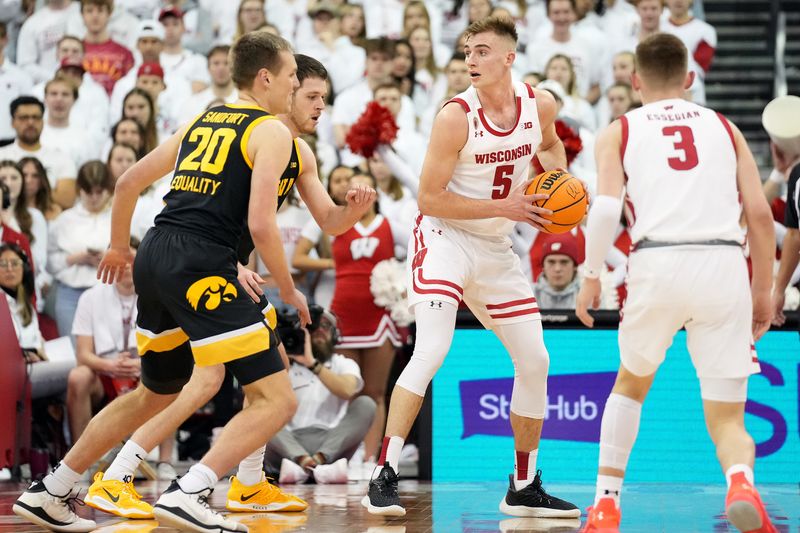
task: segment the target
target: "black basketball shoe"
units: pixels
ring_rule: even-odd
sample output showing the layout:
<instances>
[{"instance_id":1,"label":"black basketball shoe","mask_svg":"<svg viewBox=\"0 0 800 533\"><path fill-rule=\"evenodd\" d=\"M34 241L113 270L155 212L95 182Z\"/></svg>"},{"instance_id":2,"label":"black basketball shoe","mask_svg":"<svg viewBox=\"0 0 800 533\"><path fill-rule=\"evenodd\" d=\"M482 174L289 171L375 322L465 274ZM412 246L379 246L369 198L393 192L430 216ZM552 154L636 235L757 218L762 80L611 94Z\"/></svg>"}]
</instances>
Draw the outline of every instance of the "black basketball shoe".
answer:
<instances>
[{"instance_id":1,"label":"black basketball shoe","mask_svg":"<svg viewBox=\"0 0 800 533\"><path fill-rule=\"evenodd\" d=\"M542 486L541 475L541 470L538 470L534 479L529 485L519 491L515 489L513 474L509 476L509 489L504 499L500 502L499 509L502 513L520 517L569 518L578 518L582 512L573 504L547 494Z\"/></svg>"},{"instance_id":2,"label":"black basketball shoe","mask_svg":"<svg viewBox=\"0 0 800 533\"><path fill-rule=\"evenodd\" d=\"M398 494L398 477L388 462L385 462L378 476L369 482L368 494L363 497L361 503L372 514L384 516L404 516L406 513L405 509L401 504Z\"/></svg>"}]
</instances>

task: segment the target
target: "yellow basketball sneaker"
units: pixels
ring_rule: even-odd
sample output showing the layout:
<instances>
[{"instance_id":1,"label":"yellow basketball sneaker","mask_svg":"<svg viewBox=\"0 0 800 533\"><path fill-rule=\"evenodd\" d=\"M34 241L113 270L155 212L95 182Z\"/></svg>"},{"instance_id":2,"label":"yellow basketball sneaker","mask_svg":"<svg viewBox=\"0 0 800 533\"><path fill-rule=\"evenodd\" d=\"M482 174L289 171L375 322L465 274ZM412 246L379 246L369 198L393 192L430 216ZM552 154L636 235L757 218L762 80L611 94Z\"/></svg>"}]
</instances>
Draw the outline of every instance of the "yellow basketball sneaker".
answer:
<instances>
[{"instance_id":1,"label":"yellow basketball sneaker","mask_svg":"<svg viewBox=\"0 0 800 533\"><path fill-rule=\"evenodd\" d=\"M153 509L151 505L141 500L141 496L136 491L131 480L124 481L114 480L103 481L103 472L97 472L85 498L85 503L91 507L118 516L131 519L154 519Z\"/></svg>"},{"instance_id":2,"label":"yellow basketball sneaker","mask_svg":"<svg viewBox=\"0 0 800 533\"><path fill-rule=\"evenodd\" d=\"M248 486L241 484L235 476L231 477L231 485L227 494L226 509L235 512L264 512L287 511L304 511L308 506L307 502L296 496L285 493L278 487L270 483L262 473L262 481L256 485Z\"/></svg>"}]
</instances>

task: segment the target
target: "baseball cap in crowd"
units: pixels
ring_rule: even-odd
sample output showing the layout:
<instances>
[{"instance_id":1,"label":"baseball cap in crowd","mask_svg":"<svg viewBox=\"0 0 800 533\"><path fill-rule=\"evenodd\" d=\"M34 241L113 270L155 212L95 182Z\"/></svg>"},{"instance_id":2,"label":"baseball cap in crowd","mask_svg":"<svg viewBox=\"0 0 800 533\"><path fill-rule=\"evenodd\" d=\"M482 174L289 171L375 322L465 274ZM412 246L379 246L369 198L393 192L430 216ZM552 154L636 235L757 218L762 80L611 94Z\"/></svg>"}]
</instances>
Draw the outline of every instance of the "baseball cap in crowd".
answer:
<instances>
[{"instance_id":1,"label":"baseball cap in crowd","mask_svg":"<svg viewBox=\"0 0 800 533\"><path fill-rule=\"evenodd\" d=\"M320 13L326 12L332 15L332 16L336 16L338 12L337 7L333 3L326 1L322 1L316 3L313 7L308 10L309 16L313 18Z\"/></svg>"},{"instance_id":2,"label":"baseball cap in crowd","mask_svg":"<svg viewBox=\"0 0 800 533\"><path fill-rule=\"evenodd\" d=\"M165 33L163 25L159 22L155 20L144 20L139 22L137 35L137 39L148 38L154 38L163 41L165 37Z\"/></svg>"},{"instance_id":3,"label":"baseball cap in crowd","mask_svg":"<svg viewBox=\"0 0 800 533\"><path fill-rule=\"evenodd\" d=\"M158 16L158 22L162 21L165 17L174 17L179 19L183 19L183 14L182 10L174 6L161 9Z\"/></svg>"},{"instance_id":4,"label":"baseball cap in crowd","mask_svg":"<svg viewBox=\"0 0 800 533\"><path fill-rule=\"evenodd\" d=\"M566 233L548 236L543 245L542 263L550 255L554 255L559 254L568 256L574 262L576 266L580 263L578 249L577 238L568 232Z\"/></svg>"},{"instance_id":5,"label":"baseball cap in crowd","mask_svg":"<svg viewBox=\"0 0 800 533\"><path fill-rule=\"evenodd\" d=\"M159 77L163 80L164 76L164 72L162 68L159 63L151 62L143 63L139 68L137 72L137 77L145 75L150 75Z\"/></svg>"},{"instance_id":6,"label":"baseball cap in crowd","mask_svg":"<svg viewBox=\"0 0 800 533\"><path fill-rule=\"evenodd\" d=\"M82 62L75 58L67 57L63 57L60 63L60 68L75 68L80 69L85 74L85 68Z\"/></svg>"}]
</instances>

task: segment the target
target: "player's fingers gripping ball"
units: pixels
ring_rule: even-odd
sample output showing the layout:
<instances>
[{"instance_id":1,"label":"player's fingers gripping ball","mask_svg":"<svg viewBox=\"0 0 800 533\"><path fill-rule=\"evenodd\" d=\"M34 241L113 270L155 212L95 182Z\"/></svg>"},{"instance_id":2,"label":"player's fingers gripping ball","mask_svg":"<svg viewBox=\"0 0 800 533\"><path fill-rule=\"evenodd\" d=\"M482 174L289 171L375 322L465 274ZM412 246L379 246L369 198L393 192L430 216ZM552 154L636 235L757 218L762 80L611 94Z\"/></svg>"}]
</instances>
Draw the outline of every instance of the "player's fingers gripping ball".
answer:
<instances>
[{"instance_id":1,"label":"player's fingers gripping ball","mask_svg":"<svg viewBox=\"0 0 800 533\"><path fill-rule=\"evenodd\" d=\"M540 214L541 217L549 220L553 223L543 226L542 232L550 233L564 233L578 225L584 218L586 211L588 198L584 185L580 180L568 173L560 170L553 170L539 174L526 189L526 194L550 194L548 199L533 201L534 205L551 210L552 215Z\"/></svg>"}]
</instances>

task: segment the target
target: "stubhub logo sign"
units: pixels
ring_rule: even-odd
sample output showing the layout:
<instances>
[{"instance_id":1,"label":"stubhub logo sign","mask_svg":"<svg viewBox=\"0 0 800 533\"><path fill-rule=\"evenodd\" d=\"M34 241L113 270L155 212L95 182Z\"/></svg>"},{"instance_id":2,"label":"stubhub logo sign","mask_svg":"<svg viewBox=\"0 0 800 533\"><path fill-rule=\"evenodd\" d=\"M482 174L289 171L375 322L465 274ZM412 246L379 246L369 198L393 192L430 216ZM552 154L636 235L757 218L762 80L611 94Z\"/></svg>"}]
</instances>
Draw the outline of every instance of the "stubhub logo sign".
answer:
<instances>
[{"instance_id":1,"label":"stubhub logo sign","mask_svg":"<svg viewBox=\"0 0 800 533\"><path fill-rule=\"evenodd\" d=\"M548 376L548 394L542 438L583 442L598 442L603 408L614 382L616 372L600 372L594 373L555 375ZM478 435L513 436L509 420L513 378L490 379L461 381L459 385L463 426L462 438Z\"/></svg>"}]
</instances>

